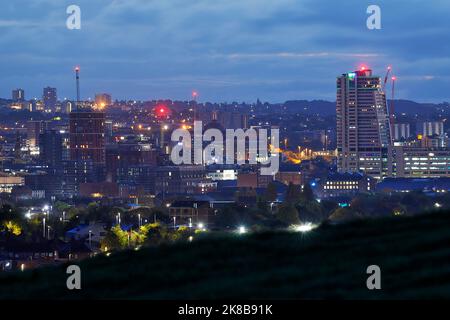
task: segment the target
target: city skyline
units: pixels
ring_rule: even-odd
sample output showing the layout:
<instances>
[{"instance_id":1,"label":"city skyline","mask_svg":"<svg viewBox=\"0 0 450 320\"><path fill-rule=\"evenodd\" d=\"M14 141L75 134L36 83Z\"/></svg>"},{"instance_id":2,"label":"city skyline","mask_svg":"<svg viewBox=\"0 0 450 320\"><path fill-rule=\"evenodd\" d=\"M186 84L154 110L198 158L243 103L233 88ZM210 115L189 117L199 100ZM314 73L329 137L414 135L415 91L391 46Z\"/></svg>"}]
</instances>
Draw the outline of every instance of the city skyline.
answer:
<instances>
[{"instance_id":1,"label":"city skyline","mask_svg":"<svg viewBox=\"0 0 450 320\"><path fill-rule=\"evenodd\" d=\"M1 299L109 300L155 300L157 308L146 308L152 316L160 306L167 317L272 316L279 317L291 300L294 314L300 310L298 300L450 299L450 95L450 46L448 41L450 1L432 0L433 4L415 0L377 1L348 0L337 3L321 0L79 0L75 3L57 0L7 0L0 10L0 69L0 277Z\"/></svg>"},{"instance_id":2,"label":"city skyline","mask_svg":"<svg viewBox=\"0 0 450 320\"><path fill-rule=\"evenodd\" d=\"M262 102L274 105L281 104L292 101L321 101L329 103L337 103L336 98L324 99L317 99L313 98L309 99L298 98L294 99L279 101L272 101L262 100L258 97L253 100L245 100L233 99L229 101L207 100L199 101L199 91L194 89L186 97L178 99L174 99L170 97L149 97L146 99L135 99L132 97L115 97L111 92L101 91L94 92L92 96L87 97L79 96L80 102L92 103L99 106L104 107L113 105L116 101L131 101L148 102L163 101L184 102L195 101L201 104L218 104L236 103L250 104ZM16 102L37 101L41 101L45 106L48 99L48 90L55 91L51 94L56 98L55 102L71 102L76 103L78 96L79 84L75 82L75 97L60 96L57 86L53 87L47 86L42 89L41 95L30 97L27 90L22 87L17 87L10 90L9 96L4 97L0 97L0 99L11 100ZM383 86L383 90L385 94L386 101L394 100L399 101L412 102L410 103L437 105L450 103L446 100L433 102L429 102L405 98L397 96L398 88L396 83L395 96L393 96L392 88L393 84L398 82L398 76L394 75L391 78L392 72L392 66L388 65L384 70L377 70L372 76L381 80L384 78L385 82ZM348 73L357 73L364 70L369 70L373 72L372 67L365 63L359 63L357 68L347 70L355 70ZM81 67L77 66L73 69L77 69L79 74ZM342 72L336 78L340 79Z\"/></svg>"},{"instance_id":3,"label":"city skyline","mask_svg":"<svg viewBox=\"0 0 450 320\"><path fill-rule=\"evenodd\" d=\"M395 73L399 78L397 97L422 102L437 102L448 101L447 89L450 81L448 74L448 44L444 41L449 21L444 17L448 4L436 1L436 6L400 1L393 4L383 0L379 4L382 10L382 30L368 30L365 25L367 4L353 1L338 6L308 1L298 3L289 0L274 2L210 2L198 1L185 4L185 10L176 10L177 2L116 1L109 3L94 3L79 1L82 14L82 30L68 30L65 26L67 4L47 0L32 4L20 1L8 4L0 14L1 44L10 49L7 60L1 60L5 76L0 82L0 97L9 97L13 88L24 88L28 98L39 97L43 86L57 87L60 98L74 99L75 95L71 70L80 64L82 77L81 94L83 99L93 98L96 92L110 92L114 98L144 100L164 98L176 100L188 100L193 90L199 90L199 101L261 101L278 102L300 99L321 99L333 101L335 94L334 85L328 80L347 70L357 70L360 64L367 64L381 76L388 65L392 65ZM47 39L53 40L44 47Z\"/></svg>"}]
</instances>

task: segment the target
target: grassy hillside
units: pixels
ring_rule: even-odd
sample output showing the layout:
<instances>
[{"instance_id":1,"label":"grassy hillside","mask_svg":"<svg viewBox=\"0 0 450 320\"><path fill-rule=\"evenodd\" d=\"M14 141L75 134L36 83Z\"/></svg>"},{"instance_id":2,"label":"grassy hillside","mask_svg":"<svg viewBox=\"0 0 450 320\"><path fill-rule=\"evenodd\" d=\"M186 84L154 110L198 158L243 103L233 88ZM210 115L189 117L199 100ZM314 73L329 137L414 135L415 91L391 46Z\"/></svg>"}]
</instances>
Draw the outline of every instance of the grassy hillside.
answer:
<instances>
[{"instance_id":1,"label":"grassy hillside","mask_svg":"<svg viewBox=\"0 0 450 320\"><path fill-rule=\"evenodd\" d=\"M360 298L367 299L390 298L450 298L450 213L435 213L428 215L355 222L334 226L325 225L307 234L295 233L267 233L248 235L211 236L189 243L115 254L108 257L98 257L81 263L82 275L82 290L75 292L65 289L66 276L64 267L50 268L0 276L0 299L11 298L118 298L145 299L252 298L286 299L309 298ZM372 264L380 265L382 273L382 290L373 292L366 289L366 267Z\"/></svg>"}]
</instances>

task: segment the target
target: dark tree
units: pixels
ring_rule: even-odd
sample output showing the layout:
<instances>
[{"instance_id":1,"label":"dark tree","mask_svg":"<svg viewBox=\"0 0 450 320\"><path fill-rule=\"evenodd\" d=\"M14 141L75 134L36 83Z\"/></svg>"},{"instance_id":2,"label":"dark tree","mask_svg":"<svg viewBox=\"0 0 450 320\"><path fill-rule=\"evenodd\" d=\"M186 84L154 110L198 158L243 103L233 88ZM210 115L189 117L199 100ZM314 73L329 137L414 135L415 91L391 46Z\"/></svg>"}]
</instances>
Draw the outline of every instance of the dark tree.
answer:
<instances>
[{"instance_id":1,"label":"dark tree","mask_svg":"<svg viewBox=\"0 0 450 320\"><path fill-rule=\"evenodd\" d=\"M294 206L288 205L284 205L279 208L279 209L276 216L282 222L288 225L295 224L299 224L300 222L299 215L297 210Z\"/></svg>"},{"instance_id":2,"label":"dark tree","mask_svg":"<svg viewBox=\"0 0 450 320\"><path fill-rule=\"evenodd\" d=\"M288 203L294 204L301 200L302 193L301 188L299 185L297 185L290 183L287 188L285 201Z\"/></svg>"},{"instance_id":3,"label":"dark tree","mask_svg":"<svg viewBox=\"0 0 450 320\"><path fill-rule=\"evenodd\" d=\"M276 200L277 196L277 190L276 185L272 182L270 183L269 183L265 192L265 194L264 196L266 201L268 202L272 202Z\"/></svg>"}]
</instances>

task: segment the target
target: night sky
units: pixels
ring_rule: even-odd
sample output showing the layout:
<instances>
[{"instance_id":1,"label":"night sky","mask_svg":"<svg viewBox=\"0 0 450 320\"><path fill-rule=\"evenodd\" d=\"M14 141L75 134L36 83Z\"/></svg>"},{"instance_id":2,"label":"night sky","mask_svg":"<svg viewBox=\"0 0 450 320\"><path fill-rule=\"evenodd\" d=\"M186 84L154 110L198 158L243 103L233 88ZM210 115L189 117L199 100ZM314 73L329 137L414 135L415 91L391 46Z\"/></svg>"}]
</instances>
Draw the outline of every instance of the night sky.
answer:
<instances>
[{"instance_id":1,"label":"night sky","mask_svg":"<svg viewBox=\"0 0 450 320\"><path fill-rule=\"evenodd\" d=\"M420 101L441 102L450 100L450 0L398 0L380 1L348 0L334 1L312 0L149 0L3 0L0 5L0 97L10 97L12 88L25 88L27 98L40 97L44 86L57 86L59 98L75 98L73 66L81 65L81 92L83 98L93 97L96 92L109 92L117 99L151 99L166 98L187 100L194 89L200 92L200 101L254 101L258 98L264 101L279 102L295 99L335 99L335 79L339 74L354 70L363 64L370 66L377 74L384 76L386 66L391 64L398 79L396 97ZM82 21L81 30L67 30L66 25L66 9L71 3L81 6ZM367 8L371 4L380 5L382 12L382 30L368 30L366 26Z\"/></svg>"}]
</instances>

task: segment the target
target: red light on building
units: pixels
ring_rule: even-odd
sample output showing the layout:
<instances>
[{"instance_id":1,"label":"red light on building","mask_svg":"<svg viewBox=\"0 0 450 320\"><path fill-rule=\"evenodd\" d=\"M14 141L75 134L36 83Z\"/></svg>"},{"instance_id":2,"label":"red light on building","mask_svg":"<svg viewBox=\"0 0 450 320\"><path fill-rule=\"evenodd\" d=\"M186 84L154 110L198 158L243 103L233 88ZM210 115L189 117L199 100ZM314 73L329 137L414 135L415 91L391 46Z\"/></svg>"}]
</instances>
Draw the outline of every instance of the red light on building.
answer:
<instances>
[{"instance_id":1,"label":"red light on building","mask_svg":"<svg viewBox=\"0 0 450 320\"><path fill-rule=\"evenodd\" d=\"M155 115L158 117L163 118L161 117L166 117L170 115L170 109L163 105L158 105L155 109Z\"/></svg>"}]
</instances>

